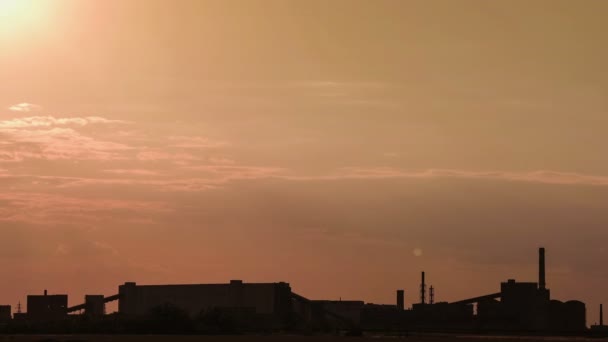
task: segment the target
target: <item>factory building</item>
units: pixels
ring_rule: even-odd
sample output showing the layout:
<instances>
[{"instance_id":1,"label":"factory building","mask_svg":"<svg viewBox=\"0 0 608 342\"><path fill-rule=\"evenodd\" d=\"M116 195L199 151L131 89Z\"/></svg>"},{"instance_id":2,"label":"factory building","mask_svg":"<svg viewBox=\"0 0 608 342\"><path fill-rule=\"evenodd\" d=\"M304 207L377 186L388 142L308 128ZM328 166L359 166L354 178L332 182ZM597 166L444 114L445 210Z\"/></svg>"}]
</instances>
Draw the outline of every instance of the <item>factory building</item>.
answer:
<instances>
[{"instance_id":1,"label":"factory building","mask_svg":"<svg viewBox=\"0 0 608 342\"><path fill-rule=\"evenodd\" d=\"M504 320L505 328L529 330L537 330L545 327L546 325L544 312L546 304L546 298L540 295L537 283L529 282L516 282L513 278L501 283L501 295L500 310L502 319Z\"/></svg>"},{"instance_id":2,"label":"factory building","mask_svg":"<svg viewBox=\"0 0 608 342\"><path fill-rule=\"evenodd\" d=\"M312 300L310 303L311 317L317 321L313 324L320 326L329 325L340 326L346 328L360 325L362 313L365 305L364 301L352 300Z\"/></svg>"},{"instance_id":3,"label":"factory building","mask_svg":"<svg viewBox=\"0 0 608 342\"><path fill-rule=\"evenodd\" d=\"M12 317L11 306L9 305L0 305L0 323L2 323L10 321Z\"/></svg>"},{"instance_id":4,"label":"factory building","mask_svg":"<svg viewBox=\"0 0 608 342\"><path fill-rule=\"evenodd\" d=\"M20 313L20 305L12 320L35 322L68 319L68 314L81 313L89 321L104 318L106 303L118 301L119 317L127 322L154 319L166 313L162 310L169 308L178 315L185 313L199 322L213 321L214 314L224 315L245 328L270 330L297 326L309 329L358 329L384 331L418 330L423 331L475 331L577 333L586 331L586 309L584 303L574 300L562 302L551 298L545 279L545 249L540 247L538 263L538 282L519 282L512 278L500 284L500 292L493 293L451 303L435 301L435 289L432 285L427 288L425 273L421 272L421 280L419 301L406 308L404 289L397 290L394 304L386 305L367 303L360 301L311 300L292 292L290 285L284 282L270 283L247 283L237 280L222 284L141 285L129 281L119 286L118 294L106 297L102 295L86 295L84 303L67 308L68 295L29 295L27 299L27 314ZM11 306L0 306L0 322L11 320ZM603 312L600 306L600 324L593 326L593 331L602 333L608 330L603 323Z\"/></svg>"},{"instance_id":5,"label":"factory building","mask_svg":"<svg viewBox=\"0 0 608 342\"><path fill-rule=\"evenodd\" d=\"M518 282L513 279L501 283L500 292L490 295L475 298L460 302L477 303L477 320L480 328L495 330L540 331L571 332L586 331L586 309L584 303L574 300L563 302L550 299L550 290L546 287L545 272L545 248L539 248L539 277L538 282ZM500 301L495 300L500 297Z\"/></svg>"},{"instance_id":6,"label":"factory building","mask_svg":"<svg viewBox=\"0 0 608 342\"><path fill-rule=\"evenodd\" d=\"M121 315L134 317L147 315L154 309L166 305L171 305L184 311L194 317L202 312L214 309L219 309L232 312L248 312L262 316L278 318L284 317L291 312L292 293L289 284L284 282L274 283L244 283L239 280L234 280L227 284L197 284L175 285L138 285L131 281L119 286L119 311Z\"/></svg>"},{"instance_id":7,"label":"factory building","mask_svg":"<svg viewBox=\"0 0 608 342\"><path fill-rule=\"evenodd\" d=\"M396 303L398 309L401 310L405 310L404 291L405 290L397 290L397 294Z\"/></svg>"},{"instance_id":8,"label":"factory building","mask_svg":"<svg viewBox=\"0 0 608 342\"><path fill-rule=\"evenodd\" d=\"M603 337L607 337L608 335L608 325L604 325L603 314L603 304L600 304L599 309L599 324L595 323L597 324L592 325L590 331L592 336Z\"/></svg>"},{"instance_id":9,"label":"factory building","mask_svg":"<svg viewBox=\"0 0 608 342\"><path fill-rule=\"evenodd\" d=\"M43 295L27 295L27 319L37 321L56 320L67 318L68 296L63 294L57 295L48 295L46 289Z\"/></svg>"},{"instance_id":10,"label":"factory building","mask_svg":"<svg viewBox=\"0 0 608 342\"><path fill-rule=\"evenodd\" d=\"M102 295L85 295L84 312L87 317L92 318L99 318L105 316L105 297Z\"/></svg>"}]
</instances>

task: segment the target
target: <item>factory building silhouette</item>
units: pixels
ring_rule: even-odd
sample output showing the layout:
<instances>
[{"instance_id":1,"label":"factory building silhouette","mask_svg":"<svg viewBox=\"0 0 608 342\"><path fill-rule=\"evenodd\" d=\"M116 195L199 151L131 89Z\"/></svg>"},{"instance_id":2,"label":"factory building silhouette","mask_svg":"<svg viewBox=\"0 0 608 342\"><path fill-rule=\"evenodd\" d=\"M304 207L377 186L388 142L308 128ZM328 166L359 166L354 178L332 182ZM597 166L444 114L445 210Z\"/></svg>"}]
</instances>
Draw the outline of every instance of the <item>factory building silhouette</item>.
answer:
<instances>
[{"instance_id":1,"label":"factory building silhouette","mask_svg":"<svg viewBox=\"0 0 608 342\"><path fill-rule=\"evenodd\" d=\"M181 312L185 318L200 317L201 313L218 312L256 327L271 330L280 330L296 326L319 330L342 329L354 329L384 331L472 331L580 333L587 332L585 303L573 300L562 302L551 298L545 279L545 249L540 247L538 257L538 282L519 282L511 278L500 284L500 291L454 302L435 302L433 285L427 288L425 271L421 273L420 289L411 293L419 292L419 301L406 308L404 288L396 290L396 303L390 305L366 303L360 300L312 300L293 292L290 284L284 282L270 283L245 283L239 280L233 280L225 284L141 285L130 281L119 286L117 294L106 297L102 295L86 295L83 304L68 307L68 296L64 294L49 295L45 290L43 295L27 295L27 313L18 312L11 318L11 306L0 306L0 323L15 321L34 323L67 320L85 316L89 320L102 320L106 318L105 303L118 301L118 312L113 316L120 320L145 320L151 313L160 308L172 308ZM591 327L594 332L607 330L600 317L600 324Z\"/></svg>"}]
</instances>

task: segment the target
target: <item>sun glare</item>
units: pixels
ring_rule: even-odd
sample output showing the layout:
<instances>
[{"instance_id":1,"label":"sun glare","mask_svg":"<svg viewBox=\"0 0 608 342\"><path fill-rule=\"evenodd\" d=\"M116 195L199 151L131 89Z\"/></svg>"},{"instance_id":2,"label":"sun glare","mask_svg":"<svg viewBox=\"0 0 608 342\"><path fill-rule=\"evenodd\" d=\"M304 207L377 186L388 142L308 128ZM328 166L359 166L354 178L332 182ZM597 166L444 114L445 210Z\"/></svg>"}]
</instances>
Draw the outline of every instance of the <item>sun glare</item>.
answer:
<instances>
[{"instance_id":1,"label":"sun glare","mask_svg":"<svg viewBox=\"0 0 608 342\"><path fill-rule=\"evenodd\" d=\"M0 0L0 18L4 19L13 17L17 15L21 15L26 9L30 4L30 2L26 0Z\"/></svg>"},{"instance_id":2,"label":"sun glare","mask_svg":"<svg viewBox=\"0 0 608 342\"><path fill-rule=\"evenodd\" d=\"M33 0L0 0L0 34L6 38L16 38L26 31L37 28L39 23L42 19L42 15L46 10L47 1Z\"/></svg>"}]
</instances>

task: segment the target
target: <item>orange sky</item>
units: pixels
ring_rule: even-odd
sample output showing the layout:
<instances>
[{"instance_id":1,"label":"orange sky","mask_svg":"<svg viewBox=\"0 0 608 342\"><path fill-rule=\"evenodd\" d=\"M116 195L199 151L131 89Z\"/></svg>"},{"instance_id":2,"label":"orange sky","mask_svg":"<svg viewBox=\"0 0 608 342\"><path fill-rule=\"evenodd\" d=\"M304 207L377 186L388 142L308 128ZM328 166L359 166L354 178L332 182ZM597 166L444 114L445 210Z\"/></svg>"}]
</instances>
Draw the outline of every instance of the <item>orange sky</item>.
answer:
<instances>
[{"instance_id":1,"label":"orange sky","mask_svg":"<svg viewBox=\"0 0 608 342\"><path fill-rule=\"evenodd\" d=\"M580 299L588 303L588 323L595 323L598 303L606 302L608 218L608 134L608 47L606 43L608 1L569 1L241 0L36 0L0 0L0 269L0 303L14 305L32 292L70 293L70 304L80 303L85 293L113 294L124 280L144 283L223 282L233 279L291 282L293 290L311 298L351 298L392 304L396 288L405 288L407 304L416 301L420 270L425 270L439 300L454 300L495 292L503 279L536 281L536 248L546 246L548 286L559 300Z\"/></svg>"}]
</instances>

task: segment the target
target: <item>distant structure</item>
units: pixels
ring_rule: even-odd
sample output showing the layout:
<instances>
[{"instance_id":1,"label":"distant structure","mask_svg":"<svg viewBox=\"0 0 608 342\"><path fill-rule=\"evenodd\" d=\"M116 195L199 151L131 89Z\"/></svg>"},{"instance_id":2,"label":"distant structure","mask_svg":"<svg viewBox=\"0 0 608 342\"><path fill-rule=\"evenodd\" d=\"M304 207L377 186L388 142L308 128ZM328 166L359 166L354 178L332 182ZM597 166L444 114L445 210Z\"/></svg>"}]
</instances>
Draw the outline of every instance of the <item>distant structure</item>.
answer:
<instances>
[{"instance_id":1,"label":"distant structure","mask_svg":"<svg viewBox=\"0 0 608 342\"><path fill-rule=\"evenodd\" d=\"M27 315L28 319L37 321L56 320L66 318L67 314L68 296L64 294L54 295L48 295L47 290L44 290L44 295L27 295Z\"/></svg>"},{"instance_id":2,"label":"distant structure","mask_svg":"<svg viewBox=\"0 0 608 342\"><path fill-rule=\"evenodd\" d=\"M290 284L284 282L274 283L244 283L240 280L233 280L226 284L197 284L175 285L138 285L132 281L119 286L119 313L124 316L142 316L148 314L154 309L164 305L170 305L178 308L186 312L191 316L195 316L207 310L216 309L259 316L263 316L269 321L277 320L291 312L292 301Z\"/></svg>"},{"instance_id":3,"label":"distant structure","mask_svg":"<svg viewBox=\"0 0 608 342\"><path fill-rule=\"evenodd\" d=\"M545 275L545 248L539 248L539 276L538 283L530 282L518 282L513 279L501 283L500 292L456 302L456 304L470 304L477 303L477 320L480 327L491 330L534 331L548 331L567 332L582 331L586 330L586 313L585 304L579 301L571 301L563 302L550 299L550 291L546 288ZM497 301L498 297L502 300Z\"/></svg>"},{"instance_id":4,"label":"distant structure","mask_svg":"<svg viewBox=\"0 0 608 342\"><path fill-rule=\"evenodd\" d=\"M401 313L393 313L390 308L385 307L381 310L377 305L375 313L367 312L366 316L371 328L380 329L395 329L399 328L418 329L437 331L469 329L479 331L516 331L570 333L586 331L586 313L585 304L579 301L571 301L563 302L550 299L550 290L546 287L545 272L545 248L538 248L538 282L518 282L514 279L510 279L500 284L500 292L480 296L451 303L435 301L435 290L433 286L429 287L429 301L426 300L426 274L422 271L420 290L420 303L414 304L411 310L406 310ZM473 311L476 303L478 312Z\"/></svg>"},{"instance_id":5,"label":"distant structure","mask_svg":"<svg viewBox=\"0 0 608 342\"><path fill-rule=\"evenodd\" d=\"M599 324L591 326L591 332L594 333L599 333L604 335L608 335L608 325L604 325L603 318L603 304L600 304L599 309Z\"/></svg>"},{"instance_id":6,"label":"distant structure","mask_svg":"<svg viewBox=\"0 0 608 342\"><path fill-rule=\"evenodd\" d=\"M539 247L539 282L538 287L540 291L544 291L546 290L545 271L545 248L541 247L540 249Z\"/></svg>"},{"instance_id":7,"label":"distant structure","mask_svg":"<svg viewBox=\"0 0 608 342\"><path fill-rule=\"evenodd\" d=\"M396 303L398 309L400 310L404 310L405 308L404 294L404 290L400 289L402 290L397 290L397 294Z\"/></svg>"},{"instance_id":8,"label":"distant structure","mask_svg":"<svg viewBox=\"0 0 608 342\"><path fill-rule=\"evenodd\" d=\"M13 320L18 321L22 321L27 319L27 315L26 314L22 312L22 308L20 300L17 305L17 307L16 311L13 316Z\"/></svg>"},{"instance_id":9,"label":"distant structure","mask_svg":"<svg viewBox=\"0 0 608 342\"><path fill-rule=\"evenodd\" d=\"M420 298L420 304L425 304L426 302L426 290L425 277L425 273L423 270L421 273Z\"/></svg>"},{"instance_id":10,"label":"distant structure","mask_svg":"<svg viewBox=\"0 0 608 342\"><path fill-rule=\"evenodd\" d=\"M366 305L364 301L354 300L310 300L304 299L304 303L300 302L303 297L294 294L299 302L305 306L299 306L300 310L305 307L304 312L309 313L304 317L310 323L312 327L319 328L339 327L345 329L356 327L361 325L363 319L362 314Z\"/></svg>"},{"instance_id":11,"label":"distant structure","mask_svg":"<svg viewBox=\"0 0 608 342\"><path fill-rule=\"evenodd\" d=\"M89 318L94 319L103 317L105 314L105 301L103 295L85 295L84 314Z\"/></svg>"},{"instance_id":12,"label":"distant structure","mask_svg":"<svg viewBox=\"0 0 608 342\"><path fill-rule=\"evenodd\" d=\"M11 320L12 319L12 315L11 306L9 305L0 305L0 323L5 323Z\"/></svg>"},{"instance_id":13,"label":"distant structure","mask_svg":"<svg viewBox=\"0 0 608 342\"><path fill-rule=\"evenodd\" d=\"M584 303L573 300L562 302L551 298L545 277L545 248L538 248L538 282L521 282L511 279L501 283L499 292L492 293L454 302L436 302L434 286L430 285L427 302L426 274L422 270L418 301L407 308L405 304L405 289L396 289L396 301L390 305L367 303L359 300L312 300L293 292L289 283L284 282L268 283L245 283L238 279L222 284L195 284L139 285L134 282L126 282L118 287L118 293L108 297L98 294L86 295L83 304L68 307L68 295L49 295L45 289L44 295L27 295L27 312L22 313L20 302L11 320L11 306L0 306L0 328L14 321L26 327L39 326L44 327L53 321L71 320L93 325L99 323L104 327L105 307L106 303L118 301L118 311L112 320L124 324L148 321L171 314L177 314L178 319L216 319L229 316L229 321L242 327L266 331L279 330L285 331L296 326L310 331L333 331L342 329L357 331L421 331L438 332L463 331L521 333L592 333L598 336L608 336L608 328L603 321L603 306L600 304L600 322L589 330L586 326L586 308Z\"/></svg>"}]
</instances>

